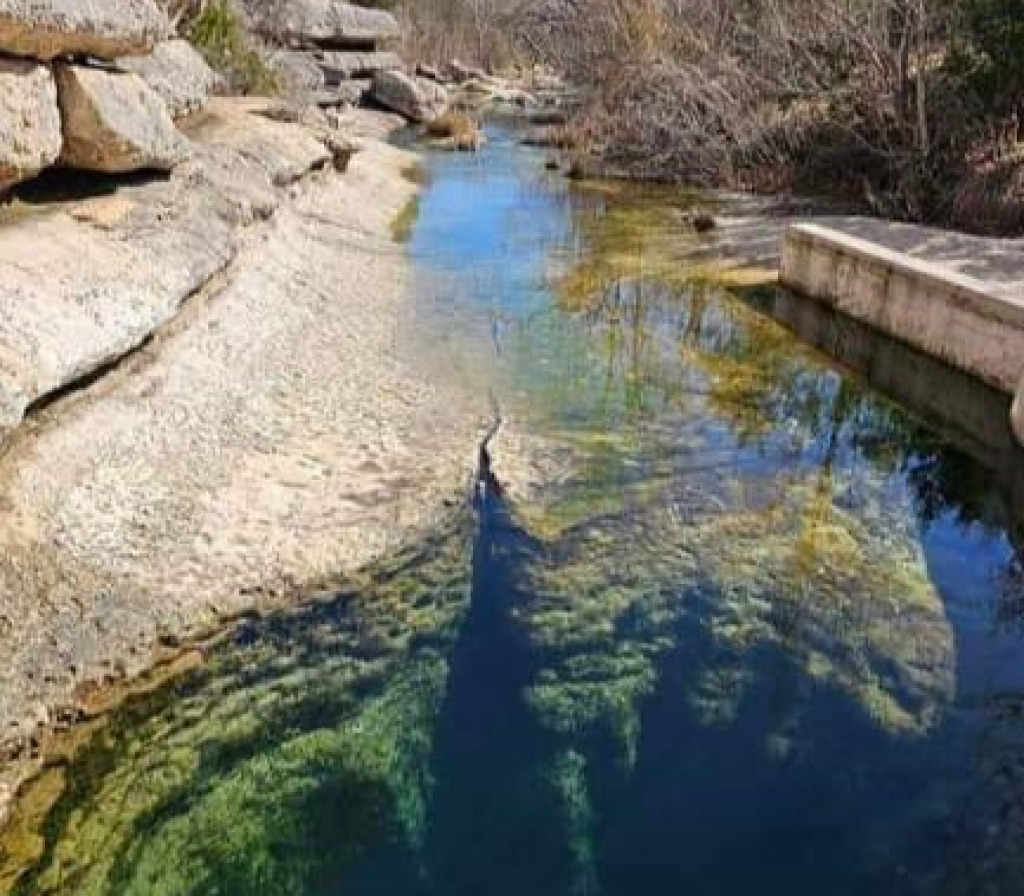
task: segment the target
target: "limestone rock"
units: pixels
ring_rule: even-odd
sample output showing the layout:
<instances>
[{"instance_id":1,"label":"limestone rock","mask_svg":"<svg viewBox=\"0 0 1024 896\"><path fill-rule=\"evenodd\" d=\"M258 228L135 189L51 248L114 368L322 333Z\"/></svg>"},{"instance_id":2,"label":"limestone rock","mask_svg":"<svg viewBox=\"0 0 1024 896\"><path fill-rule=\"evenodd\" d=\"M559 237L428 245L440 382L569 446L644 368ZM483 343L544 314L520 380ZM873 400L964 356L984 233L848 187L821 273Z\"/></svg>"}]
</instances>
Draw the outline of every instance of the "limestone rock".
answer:
<instances>
[{"instance_id":1,"label":"limestone rock","mask_svg":"<svg viewBox=\"0 0 1024 896\"><path fill-rule=\"evenodd\" d=\"M0 0L0 52L49 60L62 55L88 55L108 59L149 52L156 42L169 34L170 26L166 16L154 0Z\"/></svg>"},{"instance_id":2,"label":"limestone rock","mask_svg":"<svg viewBox=\"0 0 1024 896\"><path fill-rule=\"evenodd\" d=\"M463 84L469 81L474 80L485 82L488 80L488 74L479 68L465 65L457 59L452 59L447 66L447 73L451 80L458 84Z\"/></svg>"},{"instance_id":3,"label":"limestone rock","mask_svg":"<svg viewBox=\"0 0 1024 896\"><path fill-rule=\"evenodd\" d=\"M55 162L60 154L62 138L56 87L52 74L47 67L32 62L8 59L0 61L0 189L4 189L37 173Z\"/></svg>"},{"instance_id":4,"label":"limestone rock","mask_svg":"<svg viewBox=\"0 0 1024 896\"><path fill-rule=\"evenodd\" d=\"M315 137L313 124L299 123L301 116L297 111L293 122L288 111L273 101L251 98L246 103L230 98L215 98L209 106L212 121L205 122L201 130L202 149L198 150L205 167L206 176L217 179L216 160L207 157L212 149L221 159L230 160L229 179L223 185L223 192L230 195L232 178L237 182L239 171L260 168L269 186L282 187L297 181L311 170L324 167L331 161L332 153L324 143Z\"/></svg>"},{"instance_id":5,"label":"limestone rock","mask_svg":"<svg viewBox=\"0 0 1024 896\"><path fill-rule=\"evenodd\" d=\"M318 58L318 63L325 76L326 84L333 86L350 79L371 77L379 72L402 69L402 60L395 52L324 52Z\"/></svg>"},{"instance_id":6,"label":"limestone rock","mask_svg":"<svg viewBox=\"0 0 1024 896\"><path fill-rule=\"evenodd\" d=\"M321 44L330 46L372 49L378 43L398 39L401 35L399 25L392 14L383 10L366 8L337 0L281 0L273 4L258 4L251 1L247 4L253 24L258 31L293 45Z\"/></svg>"},{"instance_id":7,"label":"limestone rock","mask_svg":"<svg viewBox=\"0 0 1024 896\"><path fill-rule=\"evenodd\" d=\"M131 351L178 313L183 303L231 262L240 245L241 227L277 211L288 187L312 169L346 161L342 134L336 133L330 149L318 139L312 125L272 120L255 101L214 97L201 121L195 121L195 160L181 166L168 178L120 185L116 193L50 207L45 214L29 214L15 226L0 227L0 427L0 444L20 424L27 409L41 398L75 382ZM322 126L326 137L330 125L324 117ZM349 142L348 156L357 148Z\"/></svg>"},{"instance_id":8,"label":"limestone rock","mask_svg":"<svg viewBox=\"0 0 1024 896\"><path fill-rule=\"evenodd\" d=\"M327 82L324 72L313 55L307 52L288 50L282 50L275 53L270 60L271 66L286 86L297 92L316 92L322 90Z\"/></svg>"},{"instance_id":9,"label":"limestone rock","mask_svg":"<svg viewBox=\"0 0 1024 896\"><path fill-rule=\"evenodd\" d=\"M188 143L175 127L162 100L138 75L69 65L62 65L55 70L64 135L64 145L59 161L70 167L109 173L122 173L146 169L169 170L189 155Z\"/></svg>"},{"instance_id":10,"label":"limestone rock","mask_svg":"<svg viewBox=\"0 0 1024 896\"><path fill-rule=\"evenodd\" d=\"M187 40L174 39L158 44L151 55L125 58L119 62L119 68L137 74L163 100L173 119L197 112L205 106L211 93L220 87L221 79Z\"/></svg>"},{"instance_id":11,"label":"limestone rock","mask_svg":"<svg viewBox=\"0 0 1024 896\"><path fill-rule=\"evenodd\" d=\"M399 71L386 71L375 74L372 89L372 98L383 107L402 115L413 122L426 122L443 115L450 105L450 98L448 92L440 84Z\"/></svg>"}]
</instances>

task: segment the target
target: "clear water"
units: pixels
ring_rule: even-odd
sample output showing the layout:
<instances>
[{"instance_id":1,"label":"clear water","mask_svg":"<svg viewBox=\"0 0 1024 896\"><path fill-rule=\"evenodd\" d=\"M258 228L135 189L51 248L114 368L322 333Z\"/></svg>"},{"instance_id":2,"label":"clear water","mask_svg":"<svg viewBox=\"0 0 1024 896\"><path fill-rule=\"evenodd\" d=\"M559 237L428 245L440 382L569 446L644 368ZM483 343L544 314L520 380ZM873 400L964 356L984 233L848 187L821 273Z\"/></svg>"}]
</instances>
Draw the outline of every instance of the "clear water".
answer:
<instances>
[{"instance_id":1,"label":"clear water","mask_svg":"<svg viewBox=\"0 0 1024 896\"><path fill-rule=\"evenodd\" d=\"M300 612L247 624L200 668L116 713L69 765L56 766L30 791L1 847L0 882L23 894L525 894L1007 895L1024 892L1024 579L1019 559L1022 463L1007 433L1005 399L898 346L749 277L723 272L717 237L693 237L678 216L694 198L674 191L574 186L542 170L543 157L501 130L481 156L434 155L410 246L424 284L415 331L445 367L493 393L521 439L539 451L542 487L514 502L490 489L452 525L339 594ZM770 232L770 221L752 222L750 246Z\"/></svg>"}]
</instances>

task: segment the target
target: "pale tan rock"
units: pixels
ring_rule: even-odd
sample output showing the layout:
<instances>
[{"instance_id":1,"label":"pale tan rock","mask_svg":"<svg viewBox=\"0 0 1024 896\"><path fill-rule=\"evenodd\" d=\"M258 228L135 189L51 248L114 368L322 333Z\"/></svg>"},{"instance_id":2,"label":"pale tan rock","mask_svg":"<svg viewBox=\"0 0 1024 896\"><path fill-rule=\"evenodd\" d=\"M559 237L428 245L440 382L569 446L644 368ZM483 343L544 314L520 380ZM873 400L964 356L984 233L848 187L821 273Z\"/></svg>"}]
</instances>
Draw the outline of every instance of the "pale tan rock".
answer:
<instances>
[{"instance_id":1,"label":"pale tan rock","mask_svg":"<svg viewBox=\"0 0 1024 896\"><path fill-rule=\"evenodd\" d=\"M61 148L61 122L58 108L56 87L51 71L43 65L20 60L0 59L0 191L33 175L57 161Z\"/></svg>"},{"instance_id":2,"label":"pale tan rock","mask_svg":"<svg viewBox=\"0 0 1024 896\"><path fill-rule=\"evenodd\" d=\"M249 0L246 4L255 28L265 34L293 45L320 44L363 48L399 38L401 33L396 18L387 11L362 7L338 0L278 0L272 4L261 0Z\"/></svg>"},{"instance_id":3,"label":"pale tan rock","mask_svg":"<svg viewBox=\"0 0 1024 896\"><path fill-rule=\"evenodd\" d=\"M324 74L327 85L333 86L350 79L371 77L378 72L402 69L402 59L394 52L380 51L378 52L324 52L318 55L317 62Z\"/></svg>"},{"instance_id":4,"label":"pale tan rock","mask_svg":"<svg viewBox=\"0 0 1024 896\"><path fill-rule=\"evenodd\" d=\"M196 161L182 166L168 179L121 187L115 193L60 206L0 229L0 444L21 424L27 409L133 350L178 313L183 303L226 267L235 256L239 231L258 217L267 217L282 200L281 186L290 185L312 169L327 165L331 153L305 126L272 120L249 109L240 101L216 97L196 138Z\"/></svg>"},{"instance_id":5,"label":"pale tan rock","mask_svg":"<svg viewBox=\"0 0 1024 896\"><path fill-rule=\"evenodd\" d=\"M162 42L156 46L152 54L119 60L118 67L138 75L164 102L172 118L179 118L200 111L208 102L211 94L221 87L222 80L210 67L200 53L187 40L176 39Z\"/></svg>"},{"instance_id":6,"label":"pale tan rock","mask_svg":"<svg viewBox=\"0 0 1024 896\"><path fill-rule=\"evenodd\" d=\"M401 71L381 71L374 76L371 95L374 101L387 109L398 113L414 122L423 122L432 120L442 115L450 106L450 97L445 88L436 83L423 78L418 78Z\"/></svg>"},{"instance_id":7,"label":"pale tan rock","mask_svg":"<svg viewBox=\"0 0 1024 896\"><path fill-rule=\"evenodd\" d=\"M166 15L154 0L0 0L0 51L45 60L64 55L88 55L106 59L149 52L156 42L171 33Z\"/></svg>"},{"instance_id":8,"label":"pale tan rock","mask_svg":"<svg viewBox=\"0 0 1024 896\"><path fill-rule=\"evenodd\" d=\"M87 387L49 407L6 443L0 470L0 752L25 732L37 737L34 707L72 707L85 682L103 680L115 670L132 675L149 665L160 641L209 629L225 618L312 593L436 527L447 514L461 513L474 473L487 391L456 386L450 362L436 370L411 349L424 344L416 319L408 255L390 239L390 225L416 191L403 174L413 157L370 137L391 127L390 119L352 111L343 118L348 133L367 142L343 178L328 171L276 191L281 204L273 218L236 230L235 260L138 354ZM116 330L130 324L138 337L151 314L187 284L181 268L201 251L211 263L218 207L261 174L226 149L242 122L204 129L219 136L215 146L196 134L197 156L166 179L118 189L136 207L111 229L71 221L62 210L40 217L25 227L0 228L0 372L6 347L42 374L95 360ZM0 818L12 785L38 765L33 754L0 770ZM225 188L207 181L207 152L225 157ZM263 123L292 145L294 124L262 118ZM230 103L220 98L201 116L220 116Z\"/></svg>"},{"instance_id":9,"label":"pale tan rock","mask_svg":"<svg viewBox=\"0 0 1024 896\"><path fill-rule=\"evenodd\" d=\"M297 93L320 91L326 84L325 75L313 54L304 51L280 50L271 57L270 65L286 87Z\"/></svg>"},{"instance_id":10,"label":"pale tan rock","mask_svg":"<svg viewBox=\"0 0 1024 896\"><path fill-rule=\"evenodd\" d=\"M122 173L140 170L169 170L189 155L188 143L175 127L163 100L136 74L67 65L61 65L55 70L64 136L60 161L70 167L108 173Z\"/></svg>"}]
</instances>

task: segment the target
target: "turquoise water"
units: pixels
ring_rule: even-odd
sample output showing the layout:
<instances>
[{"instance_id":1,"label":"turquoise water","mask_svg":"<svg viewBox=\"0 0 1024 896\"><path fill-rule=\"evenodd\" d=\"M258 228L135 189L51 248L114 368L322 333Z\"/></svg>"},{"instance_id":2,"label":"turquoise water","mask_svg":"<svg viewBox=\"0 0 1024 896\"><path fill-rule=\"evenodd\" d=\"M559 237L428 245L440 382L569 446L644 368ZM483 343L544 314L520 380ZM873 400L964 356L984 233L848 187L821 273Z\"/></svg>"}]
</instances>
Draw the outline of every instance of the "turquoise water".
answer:
<instances>
[{"instance_id":1,"label":"turquoise water","mask_svg":"<svg viewBox=\"0 0 1024 896\"><path fill-rule=\"evenodd\" d=\"M489 391L542 472L529 495L509 497L493 482L444 530L312 608L246 624L202 667L117 712L70 765L53 770L3 843L5 873L18 893L133 894L641 894L1017 894L1024 879L1024 576L1020 567L1020 458L1008 435L1006 400L896 345L763 283L754 271L724 271L718 237L694 237L680 215L699 198L675 191L572 184L543 170L543 157L498 128L481 155L428 155L429 180L409 244L422 284L414 330L451 374Z\"/></svg>"}]
</instances>

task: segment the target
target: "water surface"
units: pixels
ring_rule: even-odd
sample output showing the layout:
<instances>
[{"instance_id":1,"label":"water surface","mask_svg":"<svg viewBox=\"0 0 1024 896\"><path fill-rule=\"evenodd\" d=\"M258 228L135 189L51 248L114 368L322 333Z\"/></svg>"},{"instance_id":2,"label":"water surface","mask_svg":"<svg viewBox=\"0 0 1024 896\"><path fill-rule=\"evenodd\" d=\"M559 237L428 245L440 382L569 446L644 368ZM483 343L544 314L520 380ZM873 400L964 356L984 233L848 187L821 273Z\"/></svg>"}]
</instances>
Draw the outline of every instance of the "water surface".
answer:
<instances>
[{"instance_id":1,"label":"water surface","mask_svg":"<svg viewBox=\"0 0 1024 896\"><path fill-rule=\"evenodd\" d=\"M700 199L679 191L571 184L542 168L543 157L500 129L480 156L434 155L409 245L422 283L414 329L439 365L489 391L552 476L528 501L512 502L490 487L448 528L311 609L246 625L199 669L118 712L71 764L48 773L3 843L8 883L19 893L130 894L565 894L922 894L1017 894L1024 879L1024 578L1019 559L1020 459L1008 436L1006 399L896 345L720 263L720 238L693 235L682 214Z\"/></svg>"}]
</instances>

